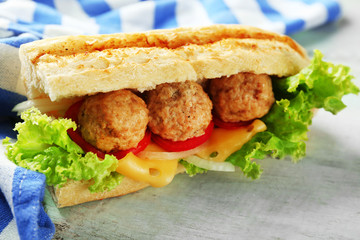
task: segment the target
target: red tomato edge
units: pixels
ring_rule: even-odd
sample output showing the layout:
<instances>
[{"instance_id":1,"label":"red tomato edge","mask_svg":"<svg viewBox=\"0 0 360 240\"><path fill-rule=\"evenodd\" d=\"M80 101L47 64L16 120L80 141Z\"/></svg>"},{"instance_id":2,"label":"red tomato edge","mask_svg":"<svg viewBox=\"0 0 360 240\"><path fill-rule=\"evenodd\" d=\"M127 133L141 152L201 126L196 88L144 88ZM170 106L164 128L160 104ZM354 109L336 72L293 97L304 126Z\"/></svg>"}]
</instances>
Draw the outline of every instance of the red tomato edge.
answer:
<instances>
[{"instance_id":1,"label":"red tomato edge","mask_svg":"<svg viewBox=\"0 0 360 240\"><path fill-rule=\"evenodd\" d=\"M206 129L204 134L198 137L194 137L186 140L184 141L174 141L162 138L161 136L154 134L152 134L152 140L161 147L165 150L171 152L179 152L189 150L201 145L202 144L206 142L210 137L212 133L214 127L214 123L212 120Z\"/></svg>"},{"instance_id":2,"label":"red tomato edge","mask_svg":"<svg viewBox=\"0 0 360 240\"><path fill-rule=\"evenodd\" d=\"M222 121L219 117L214 114L213 116L213 120L216 127L232 130L232 129L236 129L245 126L249 125L254 121L252 120L247 121L233 122L226 122Z\"/></svg>"}]
</instances>

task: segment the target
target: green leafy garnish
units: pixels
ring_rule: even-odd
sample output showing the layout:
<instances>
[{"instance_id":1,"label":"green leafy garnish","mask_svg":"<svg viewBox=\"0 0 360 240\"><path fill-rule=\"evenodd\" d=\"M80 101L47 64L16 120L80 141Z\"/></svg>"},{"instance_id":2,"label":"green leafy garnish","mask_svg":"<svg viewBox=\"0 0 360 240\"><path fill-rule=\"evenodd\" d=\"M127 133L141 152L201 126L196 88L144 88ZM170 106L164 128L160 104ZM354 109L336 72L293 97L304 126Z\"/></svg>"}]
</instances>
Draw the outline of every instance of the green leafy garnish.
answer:
<instances>
[{"instance_id":1,"label":"green leafy garnish","mask_svg":"<svg viewBox=\"0 0 360 240\"><path fill-rule=\"evenodd\" d=\"M279 79L274 79L273 85L276 101L267 115L262 118L267 127L265 132L258 133L238 151L234 153L226 160L239 167L247 177L254 179L258 178L262 171L259 165L250 159L262 159L269 155L275 158L282 159L288 155L294 162L305 156L306 150L305 142L307 138L308 127L312 124L313 109L320 108L335 114L345 108L345 104L342 101L342 97L347 94L359 94L359 88L352 83L353 76L349 75L350 69L342 65L335 65L322 60L323 56L320 51L315 50L313 58L310 65L295 75L290 77Z\"/></svg>"},{"instance_id":2,"label":"green leafy garnish","mask_svg":"<svg viewBox=\"0 0 360 240\"><path fill-rule=\"evenodd\" d=\"M203 168L198 167L193 164L183 160L180 160L179 163L183 165L187 174L192 177L193 176L195 176L197 174L202 174L207 172L209 170L207 170Z\"/></svg>"},{"instance_id":3,"label":"green leafy garnish","mask_svg":"<svg viewBox=\"0 0 360 240\"><path fill-rule=\"evenodd\" d=\"M6 139L2 142L7 146L6 156L19 166L35 171L40 172L46 175L46 183L51 186L56 186L60 187L70 179L78 181L83 180L91 182L89 189L92 192L101 192L112 189L119 185L123 177L115 171L117 167L117 160L114 156L106 155L104 160L100 160L95 154L89 152L84 155L83 150L75 143L71 140L66 131L71 128L76 129L76 123L68 119L54 119L44 114L35 108L32 108L22 113L21 117L24 121L16 124L15 128L18 132L17 141L11 144L10 139Z\"/></svg>"}]
</instances>

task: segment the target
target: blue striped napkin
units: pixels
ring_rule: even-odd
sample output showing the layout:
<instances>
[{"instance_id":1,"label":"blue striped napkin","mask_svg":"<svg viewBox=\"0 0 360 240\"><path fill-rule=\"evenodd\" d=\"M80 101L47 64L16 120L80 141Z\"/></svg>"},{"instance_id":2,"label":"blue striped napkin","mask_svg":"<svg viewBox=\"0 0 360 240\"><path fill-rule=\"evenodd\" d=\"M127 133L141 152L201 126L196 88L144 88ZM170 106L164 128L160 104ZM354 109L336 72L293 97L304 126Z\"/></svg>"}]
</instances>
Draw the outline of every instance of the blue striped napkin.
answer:
<instances>
[{"instance_id":1,"label":"blue striped napkin","mask_svg":"<svg viewBox=\"0 0 360 240\"><path fill-rule=\"evenodd\" d=\"M0 0L0 140L6 136L17 138L12 129L17 118L11 111L12 107L17 103L25 100L24 93L24 88L18 81L20 70L20 65L18 57L18 49L21 44L44 38L62 35L79 34L102 34L106 33L144 31L154 29L207 25L218 23L227 24L243 24L255 26L285 34L291 34L313 28L339 19L341 15L341 9L339 3L334 0L155 0L151 1L139 0L68 0L6 1ZM4 155L3 148L0 143L0 239L51 239L55 231L53 224L44 211L41 203L44 195L44 175L20 168L8 161Z\"/></svg>"}]
</instances>

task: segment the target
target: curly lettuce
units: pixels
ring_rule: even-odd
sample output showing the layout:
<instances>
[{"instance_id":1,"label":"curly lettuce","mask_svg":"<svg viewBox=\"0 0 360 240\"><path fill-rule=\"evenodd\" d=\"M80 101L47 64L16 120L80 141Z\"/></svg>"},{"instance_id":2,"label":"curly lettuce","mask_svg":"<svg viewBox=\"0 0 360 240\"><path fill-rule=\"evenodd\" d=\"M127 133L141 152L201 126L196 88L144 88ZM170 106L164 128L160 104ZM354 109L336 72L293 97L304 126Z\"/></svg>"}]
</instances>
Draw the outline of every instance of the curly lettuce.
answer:
<instances>
[{"instance_id":1,"label":"curly lettuce","mask_svg":"<svg viewBox=\"0 0 360 240\"><path fill-rule=\"evenodd\" d=\"M185 172L191 177L192 177L198 174L202 174L207 172L209 170L202 168L201 168L193 164L181 159L179 162L179 163L183 165L185 169Z\"/></svg>"},{"instance_id":2,"label":"curly lettuce","mask_svg":"<svg viewBox=\"0 0 360 240\"><path fill-rule=\"evenodd\" d=\"M267 126L267 130L258 134L238 151L229 156L226 161L230 162L234 165L239 167L246 176L255 179L261 175L262 171L259 164L251 160L254 159L262 159L269 155L275 158L281 159L288 156L295 162L305 156L307 135L308 129L312 122L313 110L322 108L327 111L336 114L347 106L342 102L342 97L347 94L359 94L359 88L352 82L353 76L349 74L350 68L346 66L331 63L323 61L323 56L320 51L315 50L313 58L310 65L295 75L290 77L273 80L273 87L276 101L267 115L262 118Z\"/></svg>"},{"instance_id":3,"label":"curly lettuce","mask_svg":"<svg viewBox=\"0 0 360 240\"><path fill-rule=\"evenodd\" d=\"M6 153L8 158L17 165L35 171L40 172L46 175L46 183L51 186L56 186L61 187L70 179L78 181L86 180L91 183L89 187L90 192L103 192L114 188L119 185L123 177L116 172L117 164L117 160L114 156L106 155L105 159L101 160L94 154L89 152L85 154L81 148L71 140L67 133L68 128L76 129L76 123L68 119L54 119L44 114L35 108L32 108L22 113L21 117L24 122L16 123L15 130L18 131L17 141L13 144L7 137L3 142L7 147Z\"/></svg>"}]
</instances>

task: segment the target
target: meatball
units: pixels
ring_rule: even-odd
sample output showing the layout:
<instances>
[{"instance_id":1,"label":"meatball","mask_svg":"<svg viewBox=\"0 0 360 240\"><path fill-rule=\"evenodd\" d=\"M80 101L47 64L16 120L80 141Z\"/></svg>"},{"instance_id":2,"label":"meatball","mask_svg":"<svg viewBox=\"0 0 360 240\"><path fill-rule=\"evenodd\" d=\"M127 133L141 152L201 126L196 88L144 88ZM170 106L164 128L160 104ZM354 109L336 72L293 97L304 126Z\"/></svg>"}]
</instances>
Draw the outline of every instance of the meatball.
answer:
<instances>
[{"instance_id":1,"label":"meatball","mask_svg":"<svg viewBox=\"0 0 360 240\"><path fill-rule=\"evenodd\" d=\"M107 93L102 93L86 98L80 109L78 116L81 134L85 140L97 148L107 153L110 152L120 150L124 150L135 147L144 137L148 122L148 110L144 101L134 93L128 90L121 90Z\"/></svg>"},{"instance_id":2,"label":"meatball","mask_svg":"<svg viewBox=\"0 0 360 240\"><path fill-rule=\"evenodd\" d=\"M209 90L214 106L215 113L217 114L220 119L226 122L231 122L248 121L257 118L259 118L267 114L275 100L272 88L271 78L267 75L263 74L259 75L251 73L241 73L228 77L224 77L210 80Z\"/></svg>"},{"instance_id":3,"label":"meatball","mask_svg":"<svg viewBox=\"0 0 360 240\"><path fill-rule=\"evenodd\" d=\"M195 82L188 81L180 83L166 83L159 85L153 90L148 93L148 100L147 100L149 112L149 127L153 133L160 135L163 138L175 141L183 141L193 137L200 136L204 134L207 127L212 119L212 103L208 95L204 91L201 85Z\"/></svg>"}]
</instances>

